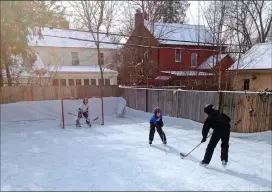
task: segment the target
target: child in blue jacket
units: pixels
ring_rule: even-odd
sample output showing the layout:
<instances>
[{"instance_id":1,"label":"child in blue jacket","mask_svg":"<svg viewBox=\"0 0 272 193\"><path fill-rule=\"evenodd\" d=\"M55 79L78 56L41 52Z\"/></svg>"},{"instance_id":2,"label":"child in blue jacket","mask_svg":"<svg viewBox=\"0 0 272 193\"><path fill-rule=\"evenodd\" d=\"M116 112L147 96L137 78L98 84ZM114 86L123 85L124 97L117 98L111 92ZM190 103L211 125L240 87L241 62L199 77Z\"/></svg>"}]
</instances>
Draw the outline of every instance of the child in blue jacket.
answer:
<instances>
[{"instance_id":1,"label":"child in blue jacket","mask_svg":"<svg viewBox=\"0 0 272 193\"><path fill-rule=\"evenodd\" d=\"M151 145L154 138L155 130L156 127L158 133L159 134L161 139L163 143L163 144L167 144L167 141L166 136L163 130L162 129L163 125L162 116L162 110L158 107L154 109L154 113L150 119L150 125L149 140L149 144Z\"/></svg>"}]
</instances>

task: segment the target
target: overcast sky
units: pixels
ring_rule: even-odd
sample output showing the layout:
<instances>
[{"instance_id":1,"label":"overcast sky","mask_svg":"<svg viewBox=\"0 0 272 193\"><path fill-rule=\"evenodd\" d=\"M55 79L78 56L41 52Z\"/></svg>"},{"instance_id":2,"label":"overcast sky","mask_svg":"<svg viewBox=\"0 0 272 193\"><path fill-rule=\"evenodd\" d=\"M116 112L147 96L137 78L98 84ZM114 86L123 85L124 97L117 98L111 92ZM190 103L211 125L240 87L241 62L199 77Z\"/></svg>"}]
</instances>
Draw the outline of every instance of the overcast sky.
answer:
<instances>
[{"instance_id":1,"label":"overcast sky","mask_svg":"<svg viewBox=\"0 0 272 193\"><path fill-rule=\"evenodd\" d=\"M198 5L198 3L203 4L206 2L204 1L189 1L190 5L190 6L186 14L188 19L188 24L198 24L198 23L198 21L201 26L202 25L204 24L203 21L202 15L201 13L201 9ZM68 3L64 1L61 2L61 3L66 6L68 5ZM198 20L198 14L200 15L199 20L199 21ZM69 7L68 10L70 10Z\"/></svg>"}]
</instances>

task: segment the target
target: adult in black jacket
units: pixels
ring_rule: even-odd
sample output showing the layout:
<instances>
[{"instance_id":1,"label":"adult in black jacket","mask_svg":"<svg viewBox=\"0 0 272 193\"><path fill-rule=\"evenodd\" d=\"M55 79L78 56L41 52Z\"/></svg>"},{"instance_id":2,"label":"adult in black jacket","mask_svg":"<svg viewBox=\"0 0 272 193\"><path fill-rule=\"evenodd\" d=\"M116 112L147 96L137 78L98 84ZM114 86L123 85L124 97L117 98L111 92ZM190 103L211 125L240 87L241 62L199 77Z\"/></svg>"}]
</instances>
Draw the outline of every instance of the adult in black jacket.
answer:
<instances>
[{"instance_id":1,"label":"adult in black jacket","mask_svg":"<svg viewBox=\"0 0 272 193\"><path fill-rule=\"evenodd\" d=\"M230 136L230 123L231 119L226 115L224 113L220 113L219 110L214 109L212 104L210 104L206 106L205 105L204 112L208 114L208 116L203 126L202 133L203 138L201 142L205 142L209 131L211 127L213 129L213 133L208 144L204 158L201 164L206 165L208 165L210 162L215 148L220 139L221 139L222 143L221 144L221 160L223 165L226 165L228 161L229 138Z\"/></svg>"}]
</instances>

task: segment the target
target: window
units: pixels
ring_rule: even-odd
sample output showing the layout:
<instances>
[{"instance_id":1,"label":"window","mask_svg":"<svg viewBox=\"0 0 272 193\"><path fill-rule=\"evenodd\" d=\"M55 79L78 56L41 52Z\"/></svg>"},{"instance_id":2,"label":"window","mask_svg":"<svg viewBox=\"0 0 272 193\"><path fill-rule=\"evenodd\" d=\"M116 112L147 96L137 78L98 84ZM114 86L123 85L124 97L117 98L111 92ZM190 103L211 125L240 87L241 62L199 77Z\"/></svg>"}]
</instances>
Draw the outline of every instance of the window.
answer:
<instances>
[{"instance_id":1,"label":"window","mask_svg":"<svg viewBox=\"0 0 272 193\"><path fill-rule=\"evenodd\" d=\"M73 52L71 53L72 55L72 65L76 66L79 65L79 61L78 52Z\"/></svg>"},{"instance_id":2,"label":"window","mask_svg":"<svg viewBox=\"0 0 272 193\"><path fill-rule=\"evenodd\" d=\"M81 79L76 79L76 86L81 86L82 84L81 83Z\"/></svg>"},{"instance_id":3,"label":"window","mask_svg":"<svg viewBox=\"0 0 272 193\"><path fill-rule=\"evenodd\" d=\"M181 50L179 49L175 49L175 62L181 62Z\"/></svg>"},{"instance_id":4,"label":"window","mask_svg":"<svg viewBox=\"0 0 272 193\"><path fill-rule=\"evenodd\" d=\"M84 79L84 86L89 86L90 84L89 83L89 79Z\"/></svg>"},{"instance_id":5,"label":"window","mask_svg":"<svg viewBox=\"0 0 272 193\"><path fill-rule=\"evenodd\" d=\"M196 67L197 65L197 54L196 53L192 53L191 56L191 65L192 67Z\"/></svg>"},{"instance_id":6,"label":"window","mask_svg":"<svg viewBox=\"0 0 272 193\"><path fill-rule=\"evenodd\" d=\"M105 79L105 85L108 86L110 85L110 79Z\"/></svg>"},{"instance_id":7,"label":"window","mask_svg":"<svg viewBox=\"0 0 272 193\"><path fill-rule=\"evenodd\" d=\"M74 81L74 79L69 79L68 82L69 82L69 86L75 86Z\"/></svg>"},{"instance_id":8,"label":"window","mask_svg":"<svg viewBox=\"0 0 272 193\"><path fill-rule=\"evenodd\" d=\"M102 79L99 79L99 84L100 86L104 84L103 83Z\"/></svg>"},{"instance_id":9,"label":"window","mask_svg":"<svg viewBox=\"0 0 272 193\"><path fill-rule=\"evenodd\" d=\"M91 85L96 85L96 79L91 79Z\"/></svg>"},{"instance_id":10,"label":"window","mask_svg":"<svg viewBox=\"0 0 272 193\"><path fill-rule=\"evenodd\" d=\"M104 65L104 53L100 53L100 59L99 57L100 61L100 64L103 65Z\"/></svg>"},{"instance_id":11,"label":"window","mask_svg":"<svg viewBox=\"0 0 272 193\"><path fill-rule=\"evenodd\" d=\"M66 79L60 79L60 85L62 86L66 86Z\"/></svg>"},{"instance_id":12,"label":"window","mask_svg":"<svg viewBox=\"0 0 272 193\"><path fill-rule=\"evenodd\" d=\"M250 80L248 79L244 79L244 90L249 90Z\"/></svg>"},{"instance_id":13,"label":"window","mask_svg":"<svg viewBox=\"0 0 272 193\"><path fill-rule=\"evenodd\" d=\"M52 84L54 86L59 86L59 79L53 79Z\"/></svg>"}]
</instances>

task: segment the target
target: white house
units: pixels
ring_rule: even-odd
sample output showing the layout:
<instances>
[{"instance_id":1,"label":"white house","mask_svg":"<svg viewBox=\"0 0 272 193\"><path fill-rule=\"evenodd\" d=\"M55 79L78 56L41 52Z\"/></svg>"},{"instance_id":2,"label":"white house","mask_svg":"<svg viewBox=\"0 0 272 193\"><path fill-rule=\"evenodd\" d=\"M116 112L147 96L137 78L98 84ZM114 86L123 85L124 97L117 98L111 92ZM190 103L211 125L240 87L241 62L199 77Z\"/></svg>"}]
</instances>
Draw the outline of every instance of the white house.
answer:
<instances>
[{"instance_id":1,"label":"white house","mask_svg":"<svg viewBox=\"0 0 272 193\"><path fill-rule=\"evenodd\" d=\"M29 37L29 46L36 52L37 60L32 65L32 69L43 69L43 73L38 77L52 85L56 86L93 85L99 85L101 82L101 75L100 68L98 64L97 48L96 48L94 39L91 33L89 32L67 29L69 30L43 27L42 32L43 38L41 39L37 36ZM111 65L114 53L118 48L113 44L100 43L100 59L103 66L103 76L105 85L117 85L117 78L118 72L114 70L110 70L107 66ZM24 72L20 73L20 82L23 84L28 83L30 79L37 78L37 74L33 74L34 70L28 73ZM111 42L110 38L105 35L101 34L99 36L100 41L112 43Z\"/></svg>"}]
</instances>

